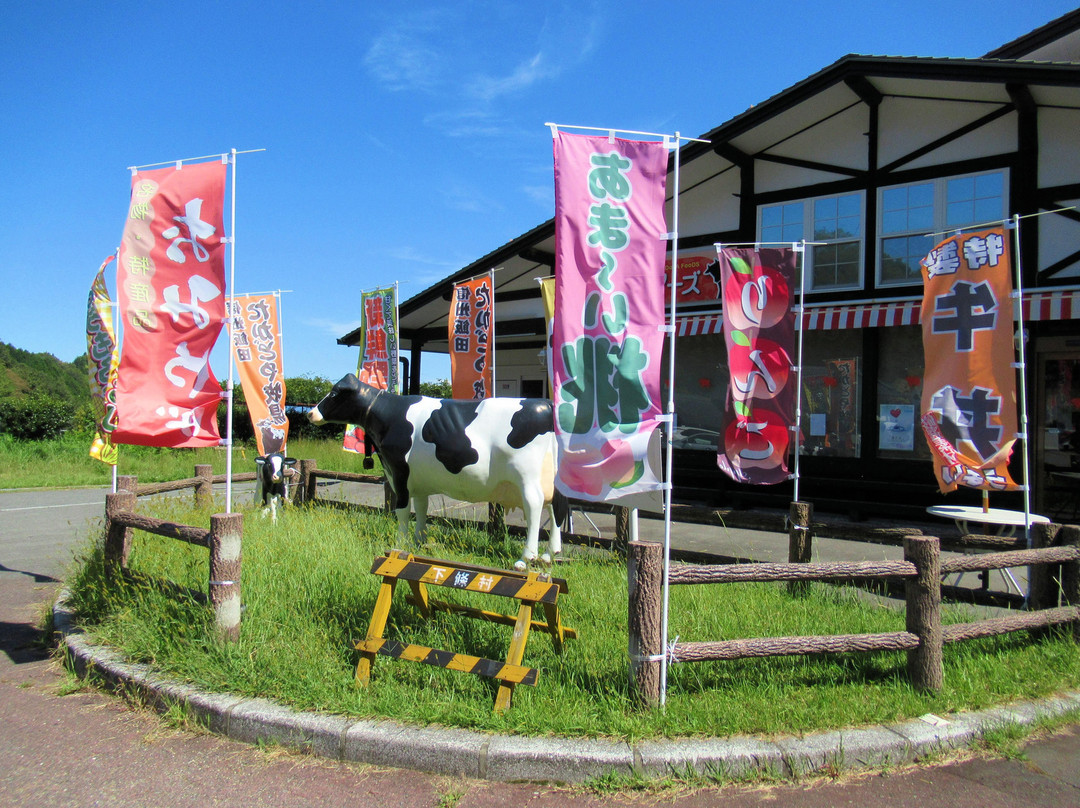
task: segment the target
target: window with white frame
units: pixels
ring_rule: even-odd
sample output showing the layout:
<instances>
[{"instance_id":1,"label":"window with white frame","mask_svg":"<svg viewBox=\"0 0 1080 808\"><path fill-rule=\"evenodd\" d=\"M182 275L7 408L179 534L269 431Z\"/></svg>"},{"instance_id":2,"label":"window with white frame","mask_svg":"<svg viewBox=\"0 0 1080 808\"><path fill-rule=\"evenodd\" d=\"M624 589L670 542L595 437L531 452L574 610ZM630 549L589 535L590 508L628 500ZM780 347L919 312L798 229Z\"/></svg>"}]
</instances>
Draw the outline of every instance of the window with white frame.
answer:
<instances>
[{"instance_id":1,"label":"window with white frame","mask_svg":"<svg viewBox=\"0 0 1080 808\"><path fill-rule=\"evenodd\" d=\"M809 246L804 259L806 268L807 292L861 287L863 219L861 194L844 195L809 199L762 207L760 211L759 239L765 243L797 242L804 239L815 244Z\"/></svg>"},{"instance_id":2,"label":"window with white frame","mask_svg":"<svg viewBox=\"0 0 1080 808\"><path fill-rule=\"evenodd\" d=\"M879 209L878 286L914 284L921 282L920 262L936 244L933 234L1002 220L1006 214L1006 179L1004 171L945 178L881 189Z\"/></svg>"}]
</instances>

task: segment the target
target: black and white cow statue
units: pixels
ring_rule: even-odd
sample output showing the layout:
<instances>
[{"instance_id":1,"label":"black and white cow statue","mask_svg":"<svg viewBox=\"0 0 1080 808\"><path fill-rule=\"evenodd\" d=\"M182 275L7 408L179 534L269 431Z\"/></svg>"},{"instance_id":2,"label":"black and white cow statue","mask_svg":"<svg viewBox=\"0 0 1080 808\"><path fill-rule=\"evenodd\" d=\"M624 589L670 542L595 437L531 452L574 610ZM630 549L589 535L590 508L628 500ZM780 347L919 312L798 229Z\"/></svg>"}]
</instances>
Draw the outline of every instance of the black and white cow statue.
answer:
<instances>
[{"instance_id":1,"label":"black and white cow statue","mask_svg":"<svg viewBox=\"0 0 1080 808\"><path fill-rule=\"evenodd\" d=\"M408 540L409 499L416 511L416 542L424 543L429 495L442 494L462 501L499 503L508 509L523 508L527 527L527 540L521 559L513 565L520 571L537 558L540 525L545 505L550 511L549 553L540 558L547 563L562 550L559 523L565 516L566 499L554 489L556 458L551 401L543 399L490 398L481 400L456 400L397 395L365 384L350 373L336 384L328 395L307 415L313 423L350 423L360 425L380 456L391 489L402 538Z\"/></svg>"},{"instance_id":2,"label":"black and white cow statue","mask_svg":"<svg viewBox=\"0 0 1080 808\"><path fill-rule=\"evenodd\" d=\"M287 457L281 452L274 452L255 458L256 467L255 506L262 506L264 516L269 513L273 522L276 522L277 510L279 504L286 500L286 489L285 476L296 462L295 458Z\"/></svg>"}]
</instances>

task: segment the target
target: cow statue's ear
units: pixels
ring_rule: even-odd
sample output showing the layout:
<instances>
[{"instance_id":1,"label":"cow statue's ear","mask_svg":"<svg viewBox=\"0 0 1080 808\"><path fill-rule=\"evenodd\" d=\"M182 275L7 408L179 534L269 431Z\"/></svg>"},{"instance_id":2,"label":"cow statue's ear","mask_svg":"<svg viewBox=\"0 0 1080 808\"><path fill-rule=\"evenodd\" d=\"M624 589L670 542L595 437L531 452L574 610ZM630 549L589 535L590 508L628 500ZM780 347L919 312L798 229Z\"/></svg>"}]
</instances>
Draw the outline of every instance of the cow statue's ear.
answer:
<instances>
[{"instance_id":1,"label":"cow statue's ear","mask_svg":"<svg viewBox=\"0 0 1080 808\"><path fill-rule=\"evenodd\" d=\"M297 460L291 457L284 457L283 462L288 466L292 466L296 464Z\"/></svg>"},{"instance_id":2,"label":"cow statue's ear","mask_svg":"<svg viewBox=\"0 0 1080 808\"><path fill-rule=\"evenodd\" d=\"M261 466L265 465L266 459L265 461L265 457L255 457L255 462L257 466Z\"/></svg>"}]
</instances>

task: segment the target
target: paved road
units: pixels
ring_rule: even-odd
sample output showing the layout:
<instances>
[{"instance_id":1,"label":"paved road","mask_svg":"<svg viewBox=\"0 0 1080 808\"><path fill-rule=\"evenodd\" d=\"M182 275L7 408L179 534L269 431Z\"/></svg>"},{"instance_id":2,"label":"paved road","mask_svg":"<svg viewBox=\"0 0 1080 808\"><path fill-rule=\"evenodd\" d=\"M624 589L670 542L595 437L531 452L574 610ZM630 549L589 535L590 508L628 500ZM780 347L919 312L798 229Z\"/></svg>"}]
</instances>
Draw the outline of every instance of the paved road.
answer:
<instances>
[{"instance_id":1,"label":"paved road","mask_svg":"<svg viewBox=\"0 0 1080 808\"><path fill-rule=\"evenodd\" d=\"M155 715L78 684L42 649L37 625L44 605L50 602L76 547L94 533L104 507L102 489L42 492L0 492L0 739L0 806L123 806L127 808L302 806L418 806L470 808L510 805L534 808L613 805L740 806L903 806L965 808L1080 806L1080 729L1075 727L1027 746L1027 760L1007 761L975 758L943 765L776 787L724 787L657 795L632 792L606 795L527 784L491 783L323 761L304 756L261 750L212 736L173 730Z\"/></svg>"}]
</instances>

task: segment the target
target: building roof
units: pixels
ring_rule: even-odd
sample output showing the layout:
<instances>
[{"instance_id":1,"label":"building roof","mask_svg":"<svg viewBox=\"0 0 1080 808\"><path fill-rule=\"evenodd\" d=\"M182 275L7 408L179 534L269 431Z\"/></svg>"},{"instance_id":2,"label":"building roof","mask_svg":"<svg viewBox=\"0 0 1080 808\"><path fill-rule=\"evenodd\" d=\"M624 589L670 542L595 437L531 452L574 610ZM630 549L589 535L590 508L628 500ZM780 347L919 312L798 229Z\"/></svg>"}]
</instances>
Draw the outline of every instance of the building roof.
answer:
<instances>
[{"instance_id":1,"label":"building roof","mask_svg":"<svg viewBox=\"0 0 1080 808\"><path fill-rule=\"evenodd\" d=\"M1035 105L1080 106L1080 60L1060 62L1031 61L1008 54L1050 53L1053 42L1080 36L1080 9L976 59L849 55L701 135L708 143L689 143L680 152L683 194L695 183L702 185L736 166L741 159L761 156L813 168L811 146L809 130L860 105L880 103L883 98L934 99L986 104L988 109L1005 109L1022 98ZM501 345L530 344L546 332L536 313L539 290L536 278L554 275L554 219L549 219L407 300L400 307L400 338L405 348L422 342L425 350L447 351L447 314L453 284L496 268L496 337ZM337 340L340 344L358 345L362 332L355 330ZM850 176L862 173L853 165ZM684 246L700 246L691 239Z\"/></svg>"}]
</instances>

